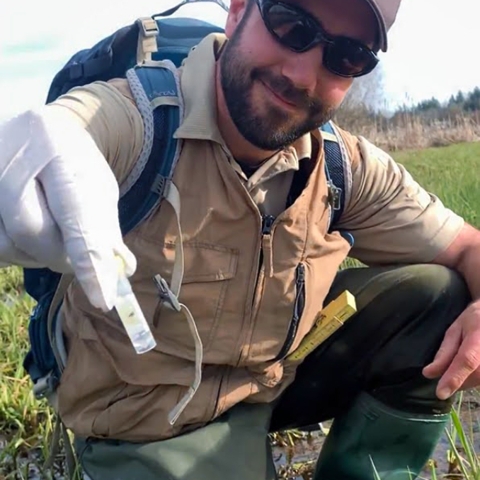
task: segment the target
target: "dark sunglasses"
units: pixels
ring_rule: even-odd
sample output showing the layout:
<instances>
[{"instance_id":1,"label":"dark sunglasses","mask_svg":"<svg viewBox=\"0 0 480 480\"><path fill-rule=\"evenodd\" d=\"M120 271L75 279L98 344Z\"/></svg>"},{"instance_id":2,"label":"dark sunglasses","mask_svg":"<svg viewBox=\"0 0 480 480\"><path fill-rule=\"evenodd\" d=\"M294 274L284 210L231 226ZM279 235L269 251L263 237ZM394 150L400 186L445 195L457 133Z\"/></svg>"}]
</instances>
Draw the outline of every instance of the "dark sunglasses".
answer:
<instances>
[{"instance_id":1,"label":"dark sunglasses","mask_svg":"<svg viewBox=\"0 0 480 480\"><path fill-rule=\"evenodd\" d=\"M326 33L315 18L303 9L281 1L269 0L256 0L263 20L267 29L280 44L293 51L299 53L304 52L320 44L324 44L323 57L323 64L330 72L343 77L357 77L368 74L375 68L379 61L375 52L357 40L341 36L332 36Z\"/></svg>"}]
</instances>

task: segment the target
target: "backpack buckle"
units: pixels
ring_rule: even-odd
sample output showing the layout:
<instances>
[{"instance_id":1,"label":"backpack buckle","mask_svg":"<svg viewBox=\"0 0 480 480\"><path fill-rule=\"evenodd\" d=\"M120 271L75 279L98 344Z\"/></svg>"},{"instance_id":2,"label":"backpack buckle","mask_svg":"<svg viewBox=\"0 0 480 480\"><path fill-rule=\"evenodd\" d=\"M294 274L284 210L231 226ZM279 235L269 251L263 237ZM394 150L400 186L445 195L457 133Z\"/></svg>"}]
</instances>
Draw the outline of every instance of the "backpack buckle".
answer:
<instances>
[{"instance_id":1,"label":"backpack buckle","mask_svg":"<svg viewBox=\"0 0 480 480\"><path fill-rule=\"evenodd\" d=\"M137 64L141 65L148 61L152 61L152 54L156 53L158 49L157 45L157 41L159 30L157 23L152 17L142 17L137 19L137 22L139 30L137 45Z\"/></svg>"},{"instance_id":2,"label":"backpack buckle","mask_svg":"<svg viewBox=\"0 0 480 480\"><path fill-rule=\"evenodd\" d=\"M327 182L328 188L328 203L332 206L333 210L339 210L341 207L341 198L342 190L334 185L333 182L329 181Z\"/></svg>"},{"instance_id":3,"label":"backpack buckle","mask_svg":"<svg viewBox=\"0 0 480 480\"><path fill-rule=\"evenodd\" d=\"M172 292L167 283L165 279L159 274L154 276L154 282L157 287L159 294L160 299L165 303L175 310L175 311L180 312L181 308L180 304L176 295Z\"/></svg>"},{"instance_id":4,"label":"backpack buckle","mask_svg":"<svg viewBox=\"0 0 480 480\"><path fill-rule=\"evenodd\" d=\"M153 18L149 17L142 17L137 20L138 23L143 37L155 37L159 34L159 29L157 23Z\"/></svg>"},{"instance_id":5,"label":"backpack buckle","mask_svg":"<svg viewBox=\"0 0 480 480\"><path fill-rule=\"evenodd\" d=\"M50 394L54 392L58 384L58 380L56 376L50 371L46 376L38 379L35 383L33 387L33 393L36 399L41 399L46 397Z\"/></svg>"}]
</instances>

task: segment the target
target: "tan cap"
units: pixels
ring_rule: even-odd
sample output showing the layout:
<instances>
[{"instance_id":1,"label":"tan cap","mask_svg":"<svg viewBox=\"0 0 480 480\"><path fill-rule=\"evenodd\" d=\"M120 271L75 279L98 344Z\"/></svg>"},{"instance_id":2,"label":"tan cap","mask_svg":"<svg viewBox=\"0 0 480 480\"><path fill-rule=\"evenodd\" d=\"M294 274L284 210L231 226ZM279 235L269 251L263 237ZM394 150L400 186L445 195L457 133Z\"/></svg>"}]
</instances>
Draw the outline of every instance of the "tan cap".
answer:
<instances>
[{"instance_id":1,"label":"tan cap","mask_svg":"<svg viewBox=\"0 0 480 480\"><path fill-rule=\"evenodd\" d=\"M386 53L388 45L387 38L387 33L394 23L400 6L401 0L366 0L373 10L377 18L379 24L380 40L380 48Z\"/></svg>"}]
</instances>

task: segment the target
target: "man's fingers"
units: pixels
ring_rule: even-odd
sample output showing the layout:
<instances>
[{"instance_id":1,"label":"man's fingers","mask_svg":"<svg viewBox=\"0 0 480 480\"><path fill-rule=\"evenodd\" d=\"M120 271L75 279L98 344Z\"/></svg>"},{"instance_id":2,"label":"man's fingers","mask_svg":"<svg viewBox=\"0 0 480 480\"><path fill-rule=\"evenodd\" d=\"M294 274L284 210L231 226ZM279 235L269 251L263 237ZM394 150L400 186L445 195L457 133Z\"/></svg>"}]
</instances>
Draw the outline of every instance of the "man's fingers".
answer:
<instances>
[{"instance_id":1,"label":"man's fingers","mask_svg":"<svg viewBox=\"0 0 480 480\"><path fill-rule=\"evenodd\" d=\"M455 356L447 369L440 379L437 388L437 396L441 399L445 399L449 397L458 390L462 388L467 379L480 367L480 332L476 331L471 333L464 338L458 352Z\"/></svg>"},{"instance_id":2,"label":"man's fingers","mask_svg":"<svg viewBox=\"0 0 480 480\"><path fill-rule=\"evenodd\" d=\"M433 361L423 369L423 375L428 378L437 378L445 373L455 356L461 343L461 329L459 328L451 327L446 333L443 341L435 356Z\"/></svg>"}]
</instances>

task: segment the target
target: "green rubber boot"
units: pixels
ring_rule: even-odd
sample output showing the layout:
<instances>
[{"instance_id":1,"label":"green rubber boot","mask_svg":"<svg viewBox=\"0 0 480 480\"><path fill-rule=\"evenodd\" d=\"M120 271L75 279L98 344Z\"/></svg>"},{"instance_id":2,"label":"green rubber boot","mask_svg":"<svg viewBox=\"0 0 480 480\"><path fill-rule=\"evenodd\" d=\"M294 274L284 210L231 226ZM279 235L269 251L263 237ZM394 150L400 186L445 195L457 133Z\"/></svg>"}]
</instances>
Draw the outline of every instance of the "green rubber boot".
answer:
<instances>
[{"instance_id":1,"label":"green rubber boot","mask_svg":"<svg viewBox=\"0 0 480 480\"><path fill-rule=\"evenodd\" d=\"M349 411L335 419L320 454L315 471L314 480L415 480L430 457L441 436L450 417L449 414L432 415L420 414L412 414L390 408L367 394L363 392L354 403Z\"/></svg>"}]
</instances>

